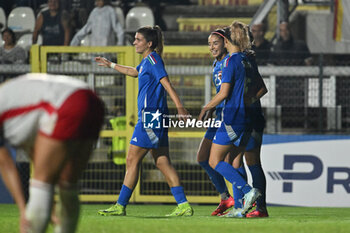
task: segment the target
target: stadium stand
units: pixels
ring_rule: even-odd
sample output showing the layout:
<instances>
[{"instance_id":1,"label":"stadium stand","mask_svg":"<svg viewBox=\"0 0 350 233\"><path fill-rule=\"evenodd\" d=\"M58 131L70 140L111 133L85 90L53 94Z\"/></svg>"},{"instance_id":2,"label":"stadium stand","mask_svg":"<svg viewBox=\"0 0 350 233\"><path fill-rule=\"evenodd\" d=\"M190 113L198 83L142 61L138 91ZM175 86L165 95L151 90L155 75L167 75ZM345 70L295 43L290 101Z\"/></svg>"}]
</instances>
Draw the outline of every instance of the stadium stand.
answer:
<instances>
[{"instance_id":1,"label":"stadium stand","mask_svg":"<svg viewBox=\"0 0 350 233\"><path fill-rule=\"evenodd\" d=\"M198 5L215 6L219 5L224 6L238 6L260 4L264 1L262 0L198 0Z\"/></svg>"},{"instance_id":2,"label":"stadium stand","mask_svg":"<svg viewBox=\"0 0 350 233\"><path fill-rule=\"evenodd\" d=\"M35 24L35 17L33 9L29 7L15 7L11 12L8 17L8 27L12 29L15 32L27 32L25 31L33 32Z\"/></svg>"},{"instance_id":3,"label":"stadium stand","mask_svg":"<svg viewBox=\"0 0 350 233\"><path fill-rule=\"evenodd\" d=\"M129 12L127 13L125 21L126 25L126 31L130 32L134 32L139 28L143 26L153 26L154 24L154 16L152 11L149 7L145 6L136 6L129 10Z\"/></svg>"},{"instance_id":4,"label":"stadium stand","mask_svg":"<svg viewBox=\"0 0 350 233\"><path fill-rule=\"evenodd\" d=\"M235 19L240 20L248 24L259 6L255 4L251 5L173 5L175 6L169 5L164 7L163 13L163 17L167 27L167 31L164 32L165 42L166 45L206 45L207 43L208 33L218 27L226 26Z\"/></svg>"},{"instance_id":5,"label":"stadium stand","mask_svg":"<svg viewBox=\"0 0 350 233\"><path fill-rule=\"evenodd\" d=\"M0 31L2 31L5 27L6 29L6 16L4 11L3 8L0 7Z\"/></svg>"},{"instance_id":6,"label":"stadium stand","mask_svg":"<svg viewBox=\"0 0 350 233\"><path fill-rule=\"evenodd\" d=\"M32 45L32 33L28 33L23 35L17 40L17 45L20 46L28 52L29 52L30 49ZM40 45L42 44L42 36L40 35L39 34L37 44Z\"/></svg>"},{"instance_id":7,"label":"stadium stand","mask_svg":"<svg viewBox=\"0 0 350 233\"><path fill-rule=\"evenodd\" d=\"M128 45L132 45L134 39L134 35L137 29L143 26L154 26L155 22L154 15L152 11L148 6L144 5L139 5L130 9L127 14L125 20L125 30L126 34L125 36L126 38L125 43Z\"/></svg>"}]
</instances>

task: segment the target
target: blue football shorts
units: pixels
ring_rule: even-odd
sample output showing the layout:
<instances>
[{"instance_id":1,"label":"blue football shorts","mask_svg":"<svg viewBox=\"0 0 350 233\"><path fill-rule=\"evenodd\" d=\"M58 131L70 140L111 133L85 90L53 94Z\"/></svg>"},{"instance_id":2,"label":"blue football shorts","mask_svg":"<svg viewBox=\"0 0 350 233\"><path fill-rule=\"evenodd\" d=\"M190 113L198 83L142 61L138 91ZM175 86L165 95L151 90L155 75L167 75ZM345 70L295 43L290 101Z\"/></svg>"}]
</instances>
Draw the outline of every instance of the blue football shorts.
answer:
<instances>
[{"instance_id":1,"label":"blue football shorts","mask_svg":"<svg viewBox=\"0 0 350 233\"><path fill-rule=\"evenodd\" d=\"M168 129L166 128L153 129L151 128L144 128L143 122L139 121L136 125L134 132L130 142L130 144L145 148L151 148L168 147Z\"/></svg>"}]
</instances>

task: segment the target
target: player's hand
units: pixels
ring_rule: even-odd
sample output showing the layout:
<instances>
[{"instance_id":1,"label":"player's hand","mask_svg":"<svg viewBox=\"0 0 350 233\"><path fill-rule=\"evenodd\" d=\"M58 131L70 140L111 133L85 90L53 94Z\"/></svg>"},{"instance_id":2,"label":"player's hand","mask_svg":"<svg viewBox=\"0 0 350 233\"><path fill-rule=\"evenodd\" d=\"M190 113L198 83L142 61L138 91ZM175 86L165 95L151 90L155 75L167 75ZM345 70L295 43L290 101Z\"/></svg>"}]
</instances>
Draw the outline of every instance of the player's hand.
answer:
<instances>
[{"instance_id":1,"label":"player's hand","mask_svg":"<svg viewBox=\"0 0 350 233\"><path fill-rule=\"evenodd\" d=\"M213 108L209 110L207 114L207 115L204 120L206 120L210 118L212 118L213 114L215 110L215 108Z\"/></svg>"},{"instance_id":2,"label":"player's hand","mask_svg":"<svg viewBox=\"0 0 350 233\"><path fill-rule=\"evenodd\" d=\"M203 121L204 121L210 117L213 111L212 110L212 109L204 107L204 109L203 107L199 115L198 120Z\"/></svg>"},{"instance_id":3,"label":"player's hand","mask_svg":"<svg viewBox=\"0 0 350 233\"><path fill-rule=\"evenodd\" d=\"M191 118L191 116L187 110L185 108L181 107L182 108L178 108L178 116L179 120L182 120L186 122L188 118L189 119Z\"/></svg>"},{"instance_id":4,"label":"player's hand","mask_svg":"<svg viewBox=\"0 0 350 233\"><path fill-rule=\"evenodd\" d=\"M256 55L255 51L253 50L246 50L245 53L247 57L251 57L249 56L255 57Z\"/></svg>"},{"instance_id":5,"label":"player's hand","mask_svg":"<svg viewBox=\"0 0 350 233\"><path fill-rule=\"evenodd\" d=\"M95 57L95 61L97 62L99 66L107 67L109 68L111 63L112 62L107 59L103 57Z\"/></svg>"}]
</instances>

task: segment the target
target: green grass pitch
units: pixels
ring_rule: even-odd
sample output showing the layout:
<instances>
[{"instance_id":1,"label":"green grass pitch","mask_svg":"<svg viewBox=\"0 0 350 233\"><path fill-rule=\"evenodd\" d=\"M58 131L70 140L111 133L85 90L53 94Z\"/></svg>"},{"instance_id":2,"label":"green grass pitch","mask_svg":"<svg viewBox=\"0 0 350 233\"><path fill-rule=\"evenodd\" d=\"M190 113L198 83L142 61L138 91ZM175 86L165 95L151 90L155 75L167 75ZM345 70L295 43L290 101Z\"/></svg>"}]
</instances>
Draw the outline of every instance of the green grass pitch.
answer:
<instances>
[{"instance_id":1,"label":"green grass pitch","mask_svg":"<svg viewBox=\"0 0 350 233\"><path fill-rule=\"evenodd\" d=\"M350 232L350 208L317 208L295 207L269 207L269 211L270 217L261 219L242 219L222 218L209 216L211 212L215 209L215 205L193 205L195 213L193 217L184 217L172 218L164 217L164 215L172 211L175 205L146 205L130 204L127 209L127 216L119 217L106 217L98 216L96 212L99 209L103 209L109 207L109 205L100 205L84 204L82 207L81 216L77 232L82 233L170 233L220 233L224 232L243 233L257 232L258 233L346 233ZM11 204L0 204L0 232L7 233L14 233L18 232L18 211L15 205ZM52 232L52 228L47 232Z\"/></svg>"}]
</instances>

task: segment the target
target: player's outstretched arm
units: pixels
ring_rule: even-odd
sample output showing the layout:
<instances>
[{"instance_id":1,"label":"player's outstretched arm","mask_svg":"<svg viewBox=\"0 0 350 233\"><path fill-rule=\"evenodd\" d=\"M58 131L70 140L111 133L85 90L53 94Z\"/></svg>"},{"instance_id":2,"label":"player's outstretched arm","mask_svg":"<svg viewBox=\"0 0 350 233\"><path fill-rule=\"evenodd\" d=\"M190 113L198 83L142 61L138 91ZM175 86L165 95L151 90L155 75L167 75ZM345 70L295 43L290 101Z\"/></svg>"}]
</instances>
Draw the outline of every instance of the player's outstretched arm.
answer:
<instances>
[{"instance_id":1,"label":"player's outstretched arm","mask_svg":"<svg viewBox=\"0 0 350 233\"><path fill-rule=\"evenodd\" d=\"M114 63L103 57L95 57L95 61L97 62L99 66L108 67L106 68L111 68L118 71L119 72L129 76L136 77L138 76L138 72L136 68L128 66L125 66Z\"/></svg>"},{"instance_id":2,"label":"player's outstretched arm","mask_svg":"<svg viewBox=\"0 0 350 233\"><path fill-rule=\"evenodd\" d=\"M21 183L19 175L16 167L6 147L0 147L0 172L4 182L6 186L9 190L18 206L20 213L20 220L21 232L26 232L25 228L26 229L28 224L25 218L25 200Z\"/></svg>"},{"instance_id":3,"label":"player's outstretched arm","mask_svg":"<svg viewBox=\"0 0 350 233\"><path fill-rule=\"evenodd\" d=\"M169 80L168 77L163 77L160 81L160 82L168 93L174 103L175 103L178 113L180 119L186 121L189 117L190 116L188 112L184 107L178 95Z\"/></svg>"}]
</instances>

